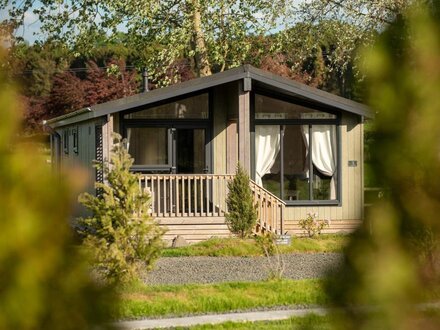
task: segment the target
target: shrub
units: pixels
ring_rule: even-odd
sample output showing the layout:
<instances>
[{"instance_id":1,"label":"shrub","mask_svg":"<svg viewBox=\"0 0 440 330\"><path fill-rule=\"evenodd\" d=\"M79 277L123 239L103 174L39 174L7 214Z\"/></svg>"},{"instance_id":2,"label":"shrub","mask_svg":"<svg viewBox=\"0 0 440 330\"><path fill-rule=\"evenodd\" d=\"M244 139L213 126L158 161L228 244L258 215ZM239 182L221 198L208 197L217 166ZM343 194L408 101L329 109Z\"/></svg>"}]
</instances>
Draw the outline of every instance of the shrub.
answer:
<instances>
[{"instance_id":1,"label":"shrub","mask_svg":"<svg viewBox=\"0 0 440 330\"><path fill-rule=\"evenodd\" d=\"M301 229L302 229L304 234L311 238L321 234L321 232L325 227L329 227L330 223L330 220L317 220L318 215L315 213L307 213L307 215L306 219L302 219L299 221L299 225Z\"/></svg>"},{"instance_id":2,"label":"shrub","mask_svg":"<svg viewBox=\"0 0 440 330\"><path fill-rule=\"evenodd\" d=\"M226 215L226 222L230 231L243 239L252 233L252 229L255 227L257 219L257 212L254 203L248 175L239 163L237 165L236 174L233 180L227 183L229 191L226 202L228 208L228 212Z\"/></svg>"},{"instance_id":3,"label":"shrub","mask_svg":"<svg viewBox=\"0 0 440 330\"><path fill-rule=\"evenodd\" d=\"M114 301L109 289L98 285L91 277L83 254L74 245L72 233L68 225L71 209L71 200L74 188L78 188L82 180L82 175L75 175L75 182L71 176L54 175L45 162L45 157L35 154L35 145L20 145L15 142L19 125L20 110L18 106L18 98L4 76L4 72L0 70L0 109L2 109L2 119L0 123L0 218L1 225L0 238L0 329L18 329L22 330L41 329L51 330L56 329L74 330L79 329L108 329L105 324L110 316L110 306ZM5 65L4 52L0 46L0 66Z\"/></svg>"},{"instance_id":4,"label":"shrub","mask_svg":"<svg viewBox=\"0 0 440 330\"><path fill-rule=\"evenodd\" d=\"M99 273L109 280L127 281L138 278L140 267L149 268L160 253L163 232L149 215L150 207L150 196L147 192L139 190L139 175L130 172L130 168L133 162L119 135L114 135L114 146L111 153L110 160L101 165L107 183L96 183L96 188L101 192L98 197L87 193L82 194L79 199L82 204L92 211L92 216L85 219L79 219L80 228L79 232L85 236L84 244L92 250Z\"/></svg>"},{"instance_id":5,"label":"shrub","mask_svg":"<svg viewBox=\"0 0 440 330\"><path fill-rule=\"evenodd\" d=\"M285 263L282 255L276 242L276 235L270 232L266 232L260 236L255 236L256 243L263 253L267 260L268 264L269 271L269 275L268 280L282 280L285 269Z\"/></svg>"}]
</instances>

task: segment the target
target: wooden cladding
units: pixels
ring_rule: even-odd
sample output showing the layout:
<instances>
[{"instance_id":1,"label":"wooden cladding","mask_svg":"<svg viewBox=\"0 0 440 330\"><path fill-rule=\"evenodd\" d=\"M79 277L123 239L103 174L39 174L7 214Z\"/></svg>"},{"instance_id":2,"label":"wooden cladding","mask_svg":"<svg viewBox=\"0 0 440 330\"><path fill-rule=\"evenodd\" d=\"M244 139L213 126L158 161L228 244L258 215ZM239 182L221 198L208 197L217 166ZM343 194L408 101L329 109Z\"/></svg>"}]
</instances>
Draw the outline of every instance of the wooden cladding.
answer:
<instances>
[{"instance_id":1,"label":"wooden cladding","mask_svg":"<svg viewBox=\"0 0 440 330\"><path fill-rule=\"evenodd\" d=\"M185 217L211 218L212 217L224 217L227 212L226 200L228 192L228 182L232 180L235 175L201 174L190 175L178 174L148 174L140 176L139 185L141 190L146 190L151 194L152 200L151 207L152 216L160 218ZM285 203L265 189L251 181L250 185L254 195L254 199L258 213L257 227L255 231L260 232L270 231L279 234L283 232L283 216Z\"/></svg>"}]
</instances>

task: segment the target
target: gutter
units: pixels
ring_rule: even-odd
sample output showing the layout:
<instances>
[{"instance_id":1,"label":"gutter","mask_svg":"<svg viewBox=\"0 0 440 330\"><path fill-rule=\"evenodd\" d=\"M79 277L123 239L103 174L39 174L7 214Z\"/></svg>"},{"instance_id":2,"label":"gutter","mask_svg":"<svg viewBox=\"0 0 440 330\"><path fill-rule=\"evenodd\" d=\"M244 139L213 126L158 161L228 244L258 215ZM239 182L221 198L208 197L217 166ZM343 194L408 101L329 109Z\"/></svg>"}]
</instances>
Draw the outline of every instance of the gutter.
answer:
<instances>
[{"instance_id":1,"label":"gutter","mask_svg":"<svg viewBox=\"0 0 440 330\"><path fill-rule=\"evenodd\" d=\"M93 110L89 107L88 107L69 113L68 113L64 115L47 120L43 120L43 125L46 126L55 123L59 121L80 115L86 113L90 112Z\"/></svg>"}]
</instances>

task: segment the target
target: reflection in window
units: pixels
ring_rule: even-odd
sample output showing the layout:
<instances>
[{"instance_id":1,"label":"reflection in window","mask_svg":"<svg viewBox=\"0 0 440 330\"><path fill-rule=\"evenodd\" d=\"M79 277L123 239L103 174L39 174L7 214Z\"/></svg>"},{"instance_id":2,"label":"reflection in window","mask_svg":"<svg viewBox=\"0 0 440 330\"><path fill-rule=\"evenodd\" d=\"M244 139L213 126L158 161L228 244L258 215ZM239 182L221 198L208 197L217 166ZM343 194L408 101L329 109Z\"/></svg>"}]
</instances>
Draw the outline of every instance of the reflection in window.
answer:
<instances>
[{"instance_id":1,"label":"reflection in window","mask_svg":"<svg viewBox=\"0 0 440 330\"><path fill-rule=\"evenodd\" d=\"M288 126L283 126L283 132L284 142L286 145L284 149L283 169L284 189L284 199L292 201L293 200L300 200L309 199L309 189L308 170L309 166L308 159L308 149L304 137L304 133L301 125L290 125Z\"/></svg>"},{"instance_id":2,"label":"reflection in window","mask_svg":"<svg viewBox=\"0 0 440 330\"><path fill-rule=\"evenodd\" d=\"M177 132L176 146L177 150L177 169L178 173L184 173L188 174L199 173L203 173L205 166L205 129L178 129Z\"/></svg>"},{"instance_id":3,"label":"reflection in window","mask_svg":"<svg viewBox=\"0 0 440 330\"><path fill-rule=\"evenodd\" d=\"M209 110L209 97L207 93L205 93L173 102L153 107L124 115L124 119L207 119Z\"/></svg>"},{"instance_id":4,"label":"reflection in window","mask_svg":"<svg viewBox=\"0 0 440 330\"><path fill-rule=\"evenodd\" d=\"M134 159L134 165L147 165L158 164L163 165L168 164L168 149L167 128L155 127L142 127L140 128L127 128L127 147L130 154Z\"/></svg>"},{"instance_id":5,"label":"reflection in window","mask_svg":"<svg viewBox=\"0 0 440 330\"><path fill-rule=\"evenodd\" d=\"M267 119L271 120L294 119L335 119L336 115L328 113L305 107L300 105L269 97L257 94L255 96L255 119Z\"/></svg>"}]
</instances>

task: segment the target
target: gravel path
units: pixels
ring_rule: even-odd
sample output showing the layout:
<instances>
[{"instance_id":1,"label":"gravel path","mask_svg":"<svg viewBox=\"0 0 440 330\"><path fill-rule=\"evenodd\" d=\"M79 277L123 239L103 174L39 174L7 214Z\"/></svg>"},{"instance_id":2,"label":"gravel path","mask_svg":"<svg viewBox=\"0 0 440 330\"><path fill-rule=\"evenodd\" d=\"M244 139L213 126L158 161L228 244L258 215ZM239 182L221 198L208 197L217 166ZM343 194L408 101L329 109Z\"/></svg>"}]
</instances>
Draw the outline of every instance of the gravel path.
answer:
<instances>
[{"instance_id":1,"label":"gravel path","mask_svg":"<svg viewBox=\"0 0 440 330\"><path fill-rule=\"evenodd\" d=\"M271 268L266 257L171 257L159 259L154 269L148 273L144 279L147 284L176 284L199 283L207 283L266 280L269 277ZM342 255L337 253L315 253L311 254L287 254L282 256L284 264L284 277L294 279L320 278L325 276L327 272L336 269L341 263L342 259ZM276 260L272 259L272 264L276 264Z\"/></svg>"}]
</instances>

